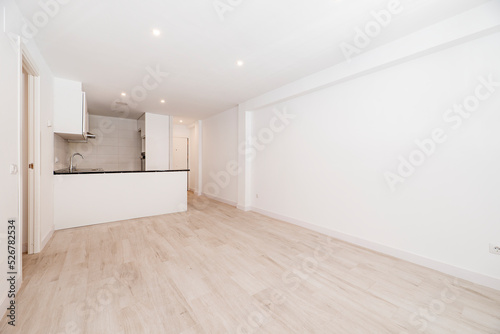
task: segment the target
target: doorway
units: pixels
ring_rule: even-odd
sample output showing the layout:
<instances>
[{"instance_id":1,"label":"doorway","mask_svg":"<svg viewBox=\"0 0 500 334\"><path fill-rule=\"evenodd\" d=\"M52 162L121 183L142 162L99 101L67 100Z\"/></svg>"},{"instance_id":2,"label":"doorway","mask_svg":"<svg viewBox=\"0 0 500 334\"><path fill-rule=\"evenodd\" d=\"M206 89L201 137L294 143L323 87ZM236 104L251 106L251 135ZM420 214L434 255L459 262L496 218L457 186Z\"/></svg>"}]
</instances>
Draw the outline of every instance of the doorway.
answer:
<instances>
[{"instance_id":1,"label":"doorway","mask_svg":"<svg viewBox=\"0 0 500 334\"><path fill-rule=\"evenodd\" d=\"M39 73L26 48L22 45L21 50L22 63L21 69L21 96L19 124L19 147L20 149L19 160L20 167L19 171L20 195L19 201L20 232L22 234L21 245L22 252L30 254L38 253L41 249L40 226L40 177L41 175L40 156L40 80Z\"/></svg>"},{"instance_id":2,"label":"doorway","mask_svg":"<svg viewBox=\"0 0 500 334\"><path fill-rule=\"evenodd\" d=\"M32 218L32 214L30 211L30 196L32 193L29 188L29 172L28 168L30 159L29 148L30 150L29 139L29 128L30 118L28 104L29 103L28 96L28 74L23 66L21 81L22 85L21 96L21 109L22 113L21 122L21 169L22 200L20 204L22 213L21 217L22 225L22 252L23 254L28 252L28 225L29 227L28 221Z\"/></svg>"},{"instance_id":3,"label":"doorway","mask_svg":"<svg viewBox=\"0 0 500 334\"><path fill-rule=\"evenodd\" d=\"M173 137L173 170L180 170L189 169L189 139L182 137ZM189 188L189 173L187 173L188 177L187 178L187 191Z\"/></svg>"}]
</instances>

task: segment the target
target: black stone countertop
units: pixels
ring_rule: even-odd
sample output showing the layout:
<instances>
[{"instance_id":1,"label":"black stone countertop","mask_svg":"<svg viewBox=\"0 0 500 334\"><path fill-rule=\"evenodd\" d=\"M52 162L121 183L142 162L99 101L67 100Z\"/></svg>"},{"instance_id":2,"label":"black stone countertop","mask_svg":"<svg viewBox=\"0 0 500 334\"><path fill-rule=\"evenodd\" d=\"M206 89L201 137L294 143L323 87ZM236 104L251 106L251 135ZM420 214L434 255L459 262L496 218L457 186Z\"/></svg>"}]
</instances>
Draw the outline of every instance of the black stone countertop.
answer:
<instances>
[{"instance_id":1,"label":"black stone countertop","mask_svg":"<svg viewBox=\"0 0 500 334\"><path fill-rule=\"evenodd\" d=\"M71 175L94 174L113 174L136 173L153 173L176 172L187 172L191 171L189 169L177 170L162 170L140 171L107 171L95 169L95 170L86 169L80 170L76 169L71 174L67 168L66 169L58 170L54 171L54 175Z\"/></svg>"}]
</instances>

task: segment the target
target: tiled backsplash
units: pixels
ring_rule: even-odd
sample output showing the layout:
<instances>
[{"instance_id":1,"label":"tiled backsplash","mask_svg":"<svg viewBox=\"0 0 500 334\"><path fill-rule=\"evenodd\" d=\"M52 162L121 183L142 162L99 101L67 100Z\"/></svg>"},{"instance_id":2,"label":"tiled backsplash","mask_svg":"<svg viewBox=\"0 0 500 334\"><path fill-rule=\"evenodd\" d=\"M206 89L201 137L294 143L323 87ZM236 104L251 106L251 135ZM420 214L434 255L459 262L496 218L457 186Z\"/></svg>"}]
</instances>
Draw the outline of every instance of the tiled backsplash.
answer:
<instances>
[{"instance_id":1,"label":"tiled backsplash","mask_svg":"<svg viewBox=\"0 0 500 334\"><path fill-rule=\"evenodd\" d=\"M67 141L58 135L56 134L54 137L54 153L55 159L54 166L54 170L62 169L68 167L69 165L69 158L70 154L69 149L69 145Z\"/></svg>"},{"instance_id":2,"label":"tiled backsplash","mask_svg":"<svg viewBox=\"0 0 500 334\"><path fill-rule=\"evenodd\" d=\"M86 158L75 157L74 164L77 168L102 168L106 170L131 171L140 170L141 166L140 156L141 150L141 141L140 134L137 130L137 120L90 115L89 120L89 131L96 135L96 139L89 139L87 143L66 143L68 147L68 152L65 165L62 168L69 166L69 157L76 152L80 153ZM56 138L56 158L59 153L64 155L64 149L58 146L59 142Z\"/></svg>"}]
</instances>

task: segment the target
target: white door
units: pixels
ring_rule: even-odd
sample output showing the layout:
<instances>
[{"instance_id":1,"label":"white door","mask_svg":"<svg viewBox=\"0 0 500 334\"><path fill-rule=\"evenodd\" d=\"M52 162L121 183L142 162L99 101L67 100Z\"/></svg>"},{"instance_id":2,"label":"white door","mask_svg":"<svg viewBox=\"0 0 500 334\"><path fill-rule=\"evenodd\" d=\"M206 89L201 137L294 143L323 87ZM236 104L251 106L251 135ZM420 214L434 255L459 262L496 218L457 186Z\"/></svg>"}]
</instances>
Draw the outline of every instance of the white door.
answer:
<instances>
[{"instance_id":1,"label":"white door","mask_svg":"<svg viewBox=\"0 0 500 334\"><path fill-rule=\"evenodd\" d=\"M173 169L177 170L188 169L188 138L174 137L173 140Z\"/></svg>"},{"instance_id":2,"label":"white door","mask_svg":"<svg viewBox=\"0 0 500 334\"><path fill-rule=\"evenodd\" d=\"M173 137L173 169L176 170L189 169L189 151L188 147L189 143L189 138ZM189 174L188 172L187 185L187 189L189 189Z\"/></svg>"}]
</instances>

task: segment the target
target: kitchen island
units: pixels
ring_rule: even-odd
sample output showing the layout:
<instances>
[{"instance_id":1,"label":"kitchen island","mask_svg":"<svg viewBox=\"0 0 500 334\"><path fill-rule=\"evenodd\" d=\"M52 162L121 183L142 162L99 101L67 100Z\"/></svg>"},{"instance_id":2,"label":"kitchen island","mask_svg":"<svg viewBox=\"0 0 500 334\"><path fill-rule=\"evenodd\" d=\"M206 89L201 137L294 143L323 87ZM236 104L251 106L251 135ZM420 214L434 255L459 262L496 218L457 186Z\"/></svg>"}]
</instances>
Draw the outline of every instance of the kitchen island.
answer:
<instances>
[{"instance_id":1,"label":"kitchen island","mask_svg":"<svg viewBox=\"0 0 500 334\"><path fill-rule=\"evenodd\" d=\"M54 171L54 222L56 230L97 224L187 211L187 174L189 170L118 171L87 170L81 171L76 170L71 173L66 170Z\"/></svg>"}]
</instances>

